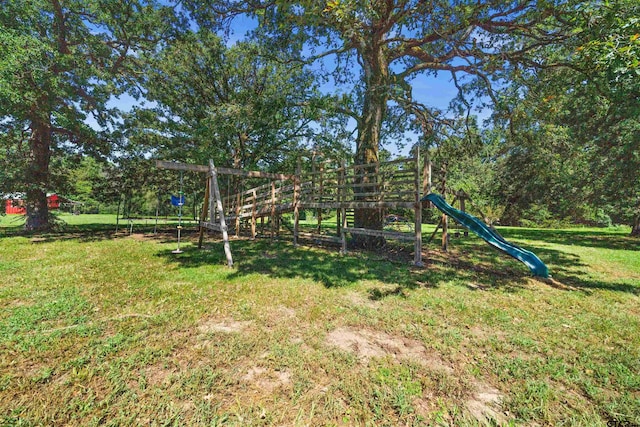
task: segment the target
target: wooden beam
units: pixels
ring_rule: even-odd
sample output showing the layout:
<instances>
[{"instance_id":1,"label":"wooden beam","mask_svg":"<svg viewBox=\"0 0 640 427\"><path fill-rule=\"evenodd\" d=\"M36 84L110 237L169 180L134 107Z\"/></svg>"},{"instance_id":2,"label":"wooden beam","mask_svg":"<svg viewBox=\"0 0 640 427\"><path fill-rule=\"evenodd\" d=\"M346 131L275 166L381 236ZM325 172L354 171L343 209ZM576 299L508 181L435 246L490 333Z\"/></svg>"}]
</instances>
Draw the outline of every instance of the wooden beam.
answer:
<instances>
[{"instance_id":1,"label":"wooden beam","mask_svg":"<svg viewBox=\"0 0 640 427\"><path fill-rule=\"evenodd\" d=\"M202 224L206 221L208 214L209 210L209 206L210 186L209 179L207 178L204 198L200 221L199 239L198 248L200 249L202 248L205 230L205 228Z\"/></svg>"},{"instance_id":2,"label":"wooden beam","mask_svg":"<svg viewBox=\"0 0 640 427\"><path fill-rule=\"evenodd\" d=\"M217 174L257 178L264 178L280 180L288 180L293 179L293 175L271 173L259 171L248 171L237 169L222 167L215 167ZM208 166L202 165L196 165L178 162L173 162L160 160L156 160L156 167L163 169L178 170L208 173L210 170Z\"/></svg>"},{"instance_id":3,"label":"wooden beam","mask_svg":"<svg viewBox=\"0 0 640 427\"><path fill-rule=\"evenodd\" d=\"M209 195L211 200L215 200L217 209L219 216L220 226L223 237L223 242L224 250L229 268L233 266L232 256L229 241L227 226L225 221L224 212L217 179L216 169L212 160L210 160L210 170L211 174L210 179L211 181L210 190L213 194Z\"/></svg>"},{"instance_id":4,"label":"wooden beam","mask_svg":"<svg viewBox=\"0 0 640 427\"><path fill-rule=\"evenodd\" d=\"M299 237L311 240L322 240L334 243L341 243L341 238L336 236L319 234L317 233L299 232Z\"/></svg>"},{"instance_id":5,"label":"wooden beam","mask_svg":"<svg viewBox=\"0 0 640 427\"><path fill-rule=\"evenodd\" d=\"M300 217L299 212L299 207L301 192L300 178L301 172L301 161L298 157L296 167L296 173L294 179L293 208L294 206L294 224L293 237L294 247L298 247L298 239L300 230L299 227L299 221Z\"/></svg>"},{"instance_id":6,"label":"wooden beam","mask_svg":"<svg viewBox=\"0 0 640 427\"><path fill-rule=\"evenodd\" d=\"M251 238L254 239L256 238L256 227L257 209L256 198L257 196L255 190L253 190L253 199L251 207Z\"/></svg>"},{"instance_id":7,"label":"wooden beam","mask_svg":"<svg viewBox=\"0 0 640 427\"><path fill-rule=\"evenodd\" d=\"M196 165L184 163L164 161L162 160L156 160L156 167L162 169L190 171L208 173L209 171L209 167L204 165Z\"/></svg>"},{"instance_id":8,"label":"wooden beam","mask_svg":"<svg viewBox=\"0 0 640 427\"><path fill-rule=\"evenodd\" d=\"M205 228L208 229L220 232L222 231L220 224L207 222L206 221L200 223L200 226Z\"/></svg>"},{"instance_id":9,"label":"wooden beam","mask_svg":"<svg viewBox=\"0 0 640 427\"><path fill-rule=\"evenodd\" d=\"M392 201L378 202L374 201L370 202L341 202L323 203L307 202L303 201L299 204L301 209L350 209L367 208L371 209L392 208L402 208L415 209L415 202L398 202Z\"/></svg>"},{"instance_id":10,"label":"wooden beam","mask_svg":"<svg viewBox=\"0 0 640 427\"><path fill-rule=\"evenodd\" d=\"M422 261L422 208L420 187L421 183L420 149L418 147L415 159L415 178L414 189L415 193L414 228L414 266L423 267L424 265Z\"/></svg>"},{"instance_id":11,"label":"wooden beam","mask_svg":"<svg viewBox=\"0 0 640 427\"><path fill-rule=\"evenodd\" d=\"M248 171L236 169L220 167L216 169L219 174L233 175L236 176L255 178L263 178L279 180L289 180L293 179L293 175L281 174L270 173L259 171Z\"/></svg>"},{"instance_id":12,"label":"wooden beam","mask_svg":"<svg viewBox=\"0 0 640 427\"><path fill-rule=\"evenodd\" d=\"M392 231L376 230L367 229L363 228L345 227L343 231L353 234L359 234L371 236L382 237L386 237L394 239L401 240L414 241L416 236L412 233L405 233Z\"/></svg>"}]
</instances>

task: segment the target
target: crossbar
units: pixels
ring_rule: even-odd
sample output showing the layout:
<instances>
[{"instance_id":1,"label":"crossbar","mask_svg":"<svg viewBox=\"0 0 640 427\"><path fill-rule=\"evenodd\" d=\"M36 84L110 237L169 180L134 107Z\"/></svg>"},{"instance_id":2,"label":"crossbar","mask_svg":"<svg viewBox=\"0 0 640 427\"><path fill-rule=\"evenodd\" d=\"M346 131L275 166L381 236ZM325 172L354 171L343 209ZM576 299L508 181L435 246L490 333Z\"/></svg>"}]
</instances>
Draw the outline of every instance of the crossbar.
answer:
<instances>
[{"instance_id":1,"label":"crossbar","mask_svg":"<svg viewBox=\"0 0 640 427\"><path fill-rule=\"evenodd\" d=\"M216 167L217 174L256 178L264 178L280 180L289 180L293 179L293 175L271 173L259 171L248 171L237 169L222 167ZM173 162L160 160L156 160L156 166L161 169L179 170L209 173L210 169L209 166L201 165L196 165L178 162Z\"/></svg>"}]
</instances>

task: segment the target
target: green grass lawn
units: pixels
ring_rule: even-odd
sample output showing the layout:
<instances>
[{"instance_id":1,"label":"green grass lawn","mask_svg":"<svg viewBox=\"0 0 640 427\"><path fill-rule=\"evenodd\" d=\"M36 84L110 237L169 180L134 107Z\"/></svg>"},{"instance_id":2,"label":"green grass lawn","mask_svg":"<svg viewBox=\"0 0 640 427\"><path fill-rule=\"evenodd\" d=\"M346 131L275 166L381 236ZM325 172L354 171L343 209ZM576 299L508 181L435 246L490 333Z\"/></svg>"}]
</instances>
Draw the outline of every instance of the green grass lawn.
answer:
<instances>
[{"instance_id":1,"label":"green grass lawn","mask_svg":"<svg viewBox=\"0 0 640 427\"><path fill-rule=\"evenodd\" d=\"M174 227L178 224L178 217L159 217L157 220L153 217L127 219L122 217L118 220L116 214L92 214L74 215L69 213L57 212L54 215L55 231L65 233L96 231L115 232L117 227L119 231L144 232L149 232L158 229L164 229ZM25 221L24 215L6 215L0 217L0 235L5 234L21 234ZM192 219L183 217L182 222L188 225L196 223Z\"/></svg>"},{"instance_id":2,"label":"green grass lawn","mask_svg":"<svg viewBox=\"0 0 640 427\"><path fill-rule=\"evenodd\" d=\"M389 254L351 252L343 258L335 248L293 247L289 241L231 240L235 268L226 268L223 247L216 235L207 237L205 250L196 249L197 233L186 229L183 255L171 254L176 245L171 223L155 236L148 225L115 233L115 217L80 216L68 218L61 232L35 236L20 234L18 220L2 217L0 230L0 425L17 426L90 425L240 425L417 425L640 426L640 240L628 238L624 229L582 229L552 230L499 228L507 239L535 252L549 267L554 280L547 282L532 279L526 267L473 237L452 239L449 253L443 253L433 244L425 248L426 268L412 268L410 248L388 247Z\"/></svg>"}]
</instances>

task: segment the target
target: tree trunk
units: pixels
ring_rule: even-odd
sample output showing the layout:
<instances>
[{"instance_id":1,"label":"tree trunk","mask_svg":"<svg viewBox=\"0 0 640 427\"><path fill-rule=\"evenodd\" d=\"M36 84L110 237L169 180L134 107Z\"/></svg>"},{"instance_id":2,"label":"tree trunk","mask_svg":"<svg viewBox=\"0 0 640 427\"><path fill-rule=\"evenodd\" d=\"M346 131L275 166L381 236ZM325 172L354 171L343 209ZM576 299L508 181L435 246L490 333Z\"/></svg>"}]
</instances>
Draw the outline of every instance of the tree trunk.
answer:
<instances>
[{"instance_id":1,"label":"tree trunk","mask_svg":"<svg viewBox=\"0 0 640 427\"><path fill-rule=\"evenodd\" d=\"M632 230L630 235L634 237L640 237L640 215L639 215L635 217L634 223L632 227Z\"/></svg>"},{"instance_id":2,"label":"tree trunk","mask_svg":"<svg viewBox=\"0 0 640 427\"><path fill-rule=\"evenodd\" d=\"M388 65L381 48L374 45L370 51L360 52L365 76L365 91L362 115L358 125L357 145L355 157L355 164L368 166L356 172L355 193L377 193L379 190L376 176L366 176L377 171L378 155L382 123L386 112L388 97ZM381 230L383 225L382 211L379 209L359 208L354 211L354 227ZM378 247L384 244L384 237L355 235L352 242L353 246L367 248ZM376 201L376 196L371 195L355 196L357 202Z\"/></svg>"},{"instance_id":3,"label":"tree trunk","mask_svg":"<svg viewBox=\"0 0 640 427\"><path fill-rule=\"evenodd\" d=\"M41 231L50 228L46 190L49 182L49 171L51 136L52 138L50 120L48 117L45 119L32 121L31 125L30 152L30 162L25 179L26 187L26 217L25 229L31 231Z\"/></svg>"}]
</instances>

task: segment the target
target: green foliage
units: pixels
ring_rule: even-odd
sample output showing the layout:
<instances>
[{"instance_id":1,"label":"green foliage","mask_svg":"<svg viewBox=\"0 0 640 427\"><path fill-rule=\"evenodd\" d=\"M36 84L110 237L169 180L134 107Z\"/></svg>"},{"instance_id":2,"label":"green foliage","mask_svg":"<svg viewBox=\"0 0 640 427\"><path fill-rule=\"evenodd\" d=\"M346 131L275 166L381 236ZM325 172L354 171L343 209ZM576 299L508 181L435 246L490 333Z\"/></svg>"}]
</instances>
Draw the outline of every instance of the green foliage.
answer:
<instances>
[{"instance_id":1,"label":"green foliage","mask_svg":"<svg viewBox=\"0 0 640 427\"><path fill-rule=\"evenodd\" d=\"M583 3L572 19L574 31L562 45L547 49L550 66L531 74L516 68L511 71L512 82L500 95L502 109L493 116L506 126L496 163L498 182L496 194L507 207L505 214L507 222L515 223L528 211L528 220L538 224L552 221L607 224L611 222L635 225L640 217L640 191L636 184L640 177L640 159L637 148L640 144L640 128L638 102L640 95L639 72L636 54L639 44L638 3L633 1ZM542 220L530 214L536 210L549 213L550 217Z\"/></svg>"},{"instance_id":2,"label":"green foliage","mask_svg":"<svg viewBox=\"0 0 640 427\"><path fill-rule=\"evenodd\" d=\"M117 110L108 105L109 100L128 91L136 95L145 52L155 48L159 39L169 34L171 26L176 20L172 8L150 0L127 2L114 1L96 2L72 1L61 2L10 0L3 3L0 15L0 132L3 147L16 154L15 174L6 177L8 190L27 192L28 228L42 228L47 226L46 191L56 190L49 173L50 161L63 153L82 152L102 157L110 152L113 142L110 132L119 118Z\"/></svg>"},{"instance_id":3,"label":"green foliage","mask_svg":"<svg viewBox=\"0 0 640 427\"><path fill-rule=\"evenodd\" d=\"M624 101L628 94L623 87L638 86L637 80L640 76L640 4L631 0L619 0L596 3L587 3L581 7L581 14L576 17L581 31L578 35L580 41L576 49L577 61L583 65L589 64L587 68L590 73L597 73L608 80L612 89L618 88L622 89L617 95Z\"/></svg>"},{"instance_id":4,"label":"green foliage","mask_svg":"<svg viewBox=\"0 0 640 427\"><path fill-rule=\"evenodd\" d=\"M152 70L148 77L146 99L157 102L157 107L147 110L139 110L129 123L128 135L131 143L140 145L156 156L197 162L205 165L211 158L219 166L253 169L295 170L295 155L303 141L310 138L314 133L308 124L319 116L314 107L315 85L309 73L303 72L299 66L293 66L270 59L259 45L251 42L239 43L227 48L218 35L206 30L186 32L177 40L154 56Z\"/></svg>"},{"instance_id":5,"label":"green foliage","mask_svg":"<svg viewBox=\"0 0 640 427\"><path fill-rule=\"evenodd\" d=\"M293 61L306 61L320 68L324 76L331 76L336 86L336 97L344 100L336 110L353 118L357 126L355 162L360 163L376 162L383 135L383 124L396 109L405 112L404 120L389 120L391 130L408 128L406 114L426 116L423 125L427 128L443 118L434 109L414 102L410 80L419 74L451 73L456 83L465 78L476 83L476 89L486 91L490 78L508 63L528 63L544 45L559 41L565 29L564 21L555 18L563 13L561 9L548 4L543 7L528 5L520 6L510 2L479 3L468 1L457 2L439 1L432 2L408 1L400 3L341 1L322 2L314 1L249 2L230 0L221 2L211 2L211 8L202 8L200 2L185 2L200 26L218 28L221 22L220 15L227 18L240 14L248 14L258 19L259 27L253 34L267 41L275 55ZM388 107L392 100L395 104L392 109Z\"/></svg>"}]
</instances>

